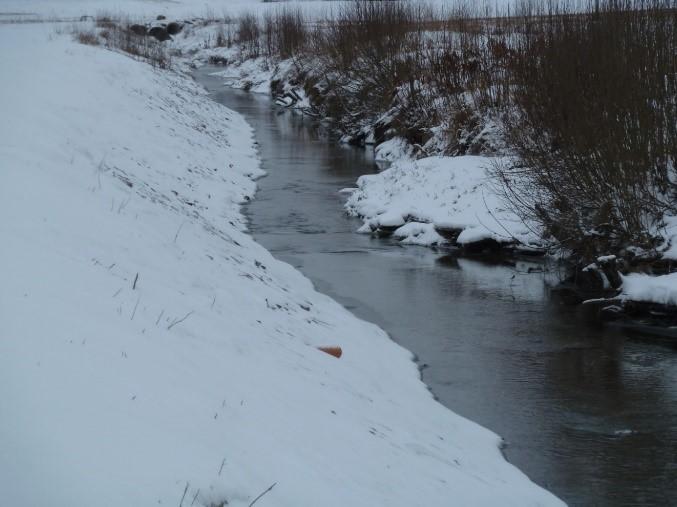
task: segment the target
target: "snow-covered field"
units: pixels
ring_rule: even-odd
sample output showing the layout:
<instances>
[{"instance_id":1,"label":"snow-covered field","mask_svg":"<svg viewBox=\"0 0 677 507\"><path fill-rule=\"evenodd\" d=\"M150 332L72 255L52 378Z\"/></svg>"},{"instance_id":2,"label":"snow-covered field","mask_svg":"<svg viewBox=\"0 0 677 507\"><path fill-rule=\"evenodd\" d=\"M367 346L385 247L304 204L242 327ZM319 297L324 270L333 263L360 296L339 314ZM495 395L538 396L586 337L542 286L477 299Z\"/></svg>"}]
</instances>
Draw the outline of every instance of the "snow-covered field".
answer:
<instances>
[{"instance_id":1,"label":"snow-covered field","mask_svg":"<svg viewBox=\"0 0 677 507\"><path fill-rule=\"evenodd\" d=\"M48 24L0 25L0 111L0 200L3 280L0 296L0 486L3 506L247 505L272 485L256 506L560 505L559 501L502 459L496 435L458 416L436 403L420 379L410 353L395 345L381 329L357 319L331 299L316 292L302 275L274 258L247 235L239 205L253 196L259 169L251 131L241 117L212 102L189 78L152 68L116 53L75 43ZM339 360L316 349L324 344L341 346L344 354ZM0 2L4 12L25 2ZM169 5L145 2L148 9Z\"/></svg>"},{"instance_id":2,"label":"snow-covered field","mask_svg":"<svg viewBox=\"0 0 677 507\"><path fill-rule=\"evenodd\" d=\"M61 18L65 17L78 18L83 15L95 16L99 13L118 13L136 17L153 18L159 14L174 18L213 17L236 16L244 12L261 14L266 11L280 8L280 2L265 2L257 0L0 0L0 22L4 16L19 17ZM287 0L284 7L300 8L309 16L323 17L347 4L350 0L333 0L329 2L322 0ZM492 9L514 9L519 0L499 0L485 3L481 12L492 12ZM428 4L443 8L458 3L454 0L423 0ZM460 4L466 3L460 0Z\"/></svg>"},{"instance_id":3,"label":"snow-covered field","mask_svg":"<svg viewBox=\"0 0 677 507\"><path fill-rule=\"evenodd\" d=\"M0 14L32 16L44 18L78 18L84 15L95 16L100 13L118 14L135 17L152 19L159 14L174 18L213 17L236 16L244 12L261 13L266 10L278 8L277 3L266 3L254 0L56 0L0 0ZM290 4L303 10L309 14L326 12L328 7L325 2L314 0L302 1L294 0Z\"/></svg>"}]
</instances>

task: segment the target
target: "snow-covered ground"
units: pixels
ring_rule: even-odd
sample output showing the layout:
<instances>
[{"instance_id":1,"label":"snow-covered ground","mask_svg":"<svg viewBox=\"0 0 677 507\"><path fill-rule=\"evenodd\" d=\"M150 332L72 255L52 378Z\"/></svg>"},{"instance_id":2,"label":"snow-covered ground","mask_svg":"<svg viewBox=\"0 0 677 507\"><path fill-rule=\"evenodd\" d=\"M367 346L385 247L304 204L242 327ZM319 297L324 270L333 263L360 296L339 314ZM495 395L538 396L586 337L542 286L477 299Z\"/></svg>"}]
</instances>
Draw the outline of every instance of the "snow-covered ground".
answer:
<instances>
[{"instance_id":1,"label":"snow-covered ground","mask_svg":"<svg viewBox=\"0 0 677 507\"><path fill-rule=\"evenodd\" d=\"M353 214L363 217L365 222L361 232L369 232L381 226L398 227L394 234L406 243L429 245L441 243L445 240L435 232L435 227L461 231L456 241L461 245L485 239L493 239L501 243L518 242L525 245L539 246L540 242L538 235L510 210L506 208L488 173L496 159L478 156L460 156L456 157L430 157L418 160L400 159L387 169L375 175L362 176L346 204L347 209Z\"/></svg>"},{"instance_id":2,"label":"snow-covered ground","mask_svg":"<svg viewBox=\"0 0 677 507\"><path fill-rule=\"evenodd\" d=\"M671 260L677 260L677 216L664 216L664 227L657 232L663 237L663 244L661 245L663 258Z\"/></svg>"},{"instance_id":3,"label":"snow-covered ground","mask_svg":"<svg viewBox=\"0 0 677 507\"><path fill-rule=\"evenodd\" d=\"M421 381L410 353L393 343L380 328L357 319L328 297L318 293L300 273L275 259L247 235L239 205L253 196L260 171L251 130L240 116L214 103L191 80L102 49L77 44L48 24L0 25L0 111L0 199L3 281L0 293L0 487L3 506L247 505L273 484L256 506L560 505L559 501L502 459L498 436L438 405ZM325 344L343 347L340 360L316 349Z\"/></svg>"},{"instance_id":4,"label":"snow-covered ground","mask_svg":"<svg viewBox=\"0 0 677 507\"><path fill-rule=\"evenodd\" d=\"M677 273L657 276L651 276L646 274L636 273L632 273L625 276L621 276L622 282L621 293L618 299L625 300L636 301L660 304L665 305L677 306Z\"/></svg>"},{"instance_id":5,"label":"snow-covered ground","mask_svg":"<svg viewBox=\"0 0 677 507\"><path fill-rule=\"evenodd\" d=\"M280 7L274 2L265 2L253 0L0 0L0 15L15 17L19 15L47 18L78 18L84 15L95 16L102 13L152 19L159 15L180 19L193 17L220 18L227 16L236 16L242 13L260 13ZM300 8L310 15L317 13L319 15L328 11L326 2L315 0L300 1L292 0L288 5Z\"/></svg>"}]
</instances>

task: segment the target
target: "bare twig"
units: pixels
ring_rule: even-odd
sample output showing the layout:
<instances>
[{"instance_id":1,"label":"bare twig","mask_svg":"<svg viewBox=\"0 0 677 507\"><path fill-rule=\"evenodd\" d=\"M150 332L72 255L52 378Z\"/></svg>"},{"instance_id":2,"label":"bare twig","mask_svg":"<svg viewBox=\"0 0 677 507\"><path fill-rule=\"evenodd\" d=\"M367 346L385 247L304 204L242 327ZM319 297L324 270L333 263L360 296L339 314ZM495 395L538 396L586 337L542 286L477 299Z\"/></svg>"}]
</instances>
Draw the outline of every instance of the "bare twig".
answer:
<instances>
[{"instance_id":1,"label":"bare twig","mask_svg":"<svg viewBox=\"0 0 677 507\"><path fill-rule=\"evenodd\" d=\"M135 290L137 282L139 277L139 273L137 272L135 277L134 280L132 289Z\"/></svg>"},{"instance_id":2,"label":"bare twig","mask_svg":"<svg viewBox=\"0 0 677 507\"><path fill-rule=\"evenodd\" d=\"M105 171L106 169L105 162L105 158L106 157L102 158L97 168L97 179L99 191L101 188L101 173Z\"/></svg>"},{"instance_id":3,"label":"bare twig","mask_svg":"<svg viewBox=\"0 0 677 507\"><path fill-rule=\"evenodd\" d=\"M264 491L252 501L249 505L249 507L252 507L259 499L272 490L277 483L274 483Z\"/></svg>"},{"instance_id":4,"label":"bare twig","mask_svg":"<svg viewBox=\"0 0 677 507\"><path fill-rule=\"evenodd\" d=\"M182 222L177 230L177 231L174 238L173 242L176 243L177 239L182 228L184 226L185 222Z\"/></svg>"},{"instance_id":5,"label":"bare twig","mask_svg":"<svg viewBox=\"0 0 677 507\"><path fill-rule=\"evenodd\" d=\"M226 459L224 458L221 464L218 474L220 476L226 461Z\"/></svg>"},{"instance_id":6,"label":"bare twig","mask_svg":"<svg viewBox=\"0 0 677 507\"><path fill-rule=\"evenodd\" d=\"M126 201L122 201L118 207L118 209L117 211L119 215L126 207L130 202L131 200L131 195Z\"/></svg>"},{"instance_id":7,"label":"bare twig","mask_svg":"<svg viewBox=\"0 0 677 507\"><path fill-rule=\"evenodd\" d=\"M194 311L189 311L183 318L176 320L175 320L166 328L169 330L174 326L186 320L190 315L194 313Z\"/></svg>"},{"instance_id":8,"label":"bare twig","mask_svg":"<svg viewBox=\"0 0 677 507\"><path fill-rule=\"evenodd\" d=\"M140 296L139 296L136 303L132 314L130 318L130 320L133 320L140 300Z\"/></svg>"},{"instance_id":9,"label":"bare twig","mask_svg":"<svg viewBox=\"0 0 677 507\"><path fill-rule=\"evenodd\" d=\"M182 507L183 502L186 495L187 491L189 487L189 482L187 482L184 490L183 495L181 499L179 507Z\"/></svg>"},{"instance_id":10,"label":"bare twig","mask_svg":"<svg viewBox=\"0 0 677 507\"><path fill-rule=\"evenodd\" d=\"M157 326L160 320L164 313L164 308L160 313L157 319L155 325L156 323L156 327Z\"/></svg>"}]
</instances>

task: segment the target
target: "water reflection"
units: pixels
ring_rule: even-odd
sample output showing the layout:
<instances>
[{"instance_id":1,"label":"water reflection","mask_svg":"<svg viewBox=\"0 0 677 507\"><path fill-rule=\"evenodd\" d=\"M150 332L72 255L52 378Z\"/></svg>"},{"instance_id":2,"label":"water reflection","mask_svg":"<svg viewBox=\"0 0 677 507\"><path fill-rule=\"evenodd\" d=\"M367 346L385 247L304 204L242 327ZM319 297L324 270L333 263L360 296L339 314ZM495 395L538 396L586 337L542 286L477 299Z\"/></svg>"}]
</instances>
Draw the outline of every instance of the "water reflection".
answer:
<instances>
[{"instance_id":1,"label":"water reflection","mask_svg":"<svg viewBox=\"0 0 677 507\"><path fill-rule=\"evenodd\" d=\"M677 505L677 356L675 350L639 339L633 331L603 327L586 315L586 308L570 308L548 297L547 286L557 274L530 272L531 262L508 265L489 264L353 233L361 223L345 216L339 189L352 186L359 175L376 171L368 151L330 144L312 123L300 116L272 109L268 98L226 89L202 70L198 78L213 91L215 99L244 114L255 129L264 167L270 176L259 181L260 191L247 211L254 237L281 259L301 269L319 289L337 299L357 315L381 325L398 342L414 352L425 367L422 375L441 403L499 433L507 440L506 456L532 478L573 505Z\"/></svg>"}]
</instances>

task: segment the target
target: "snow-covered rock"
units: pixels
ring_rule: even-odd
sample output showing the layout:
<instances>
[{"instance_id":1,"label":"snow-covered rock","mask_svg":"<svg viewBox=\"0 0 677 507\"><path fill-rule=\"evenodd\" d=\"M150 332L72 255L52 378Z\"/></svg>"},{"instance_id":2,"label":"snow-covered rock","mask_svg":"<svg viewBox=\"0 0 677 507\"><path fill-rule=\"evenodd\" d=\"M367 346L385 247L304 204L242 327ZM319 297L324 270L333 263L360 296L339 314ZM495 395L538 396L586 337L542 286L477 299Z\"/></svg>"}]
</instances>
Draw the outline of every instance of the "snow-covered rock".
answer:
<instances>
[{"instance_id":1,"label":"snow-covered rock","mask_svg":"<svg viewBox=\"0 0 677 507\"><path fill-rule=\"evenodd\" d=\"M653 303L664 305L668 305L677 306L677 273L673 273L665 275L654 276L638 273L632 273L625 276L621 275L622 285L621 290L620 299L633 301Z\"/></svg>"},{"instance_id":2,"label":"snow-covered rock","mask_svg":"<svg viewBox=\"0 0 677 507\"><path fill-rule=\"evenodd\" d=\"M384 217L409 217L416 222L432 224L436 229L449 231L460 246L485 240L493 240L499 243L521 243L527 245L539 245L540 241L533 228L528 226L510 210L505 207L487 172L493 160L487 157L461 156L457 157L430 157L416 161L401 159L379 174L362 176L358 181L358 189L347 199L346 208L350 213L364 218L366 223L379 225ZM420 234L420 225L409 229L401 230L399 235L407 242L419 244L440 244L442 237L438 234ZM418 239L402 234L410 230Z\"/></svg>"},{"instance_id":3,"label":"snow-covered rock","mask_svg":"<svg viewBox=\"0 0 677 507\"><path fill-rule=\"evenodd\" d=\"M386 162L388 163L400 160L404 158L411 158L413 154L413 147L403 137L395 137L381 143L375 147L375 160L378 162Z\"/></svg>"}]
</instances>

